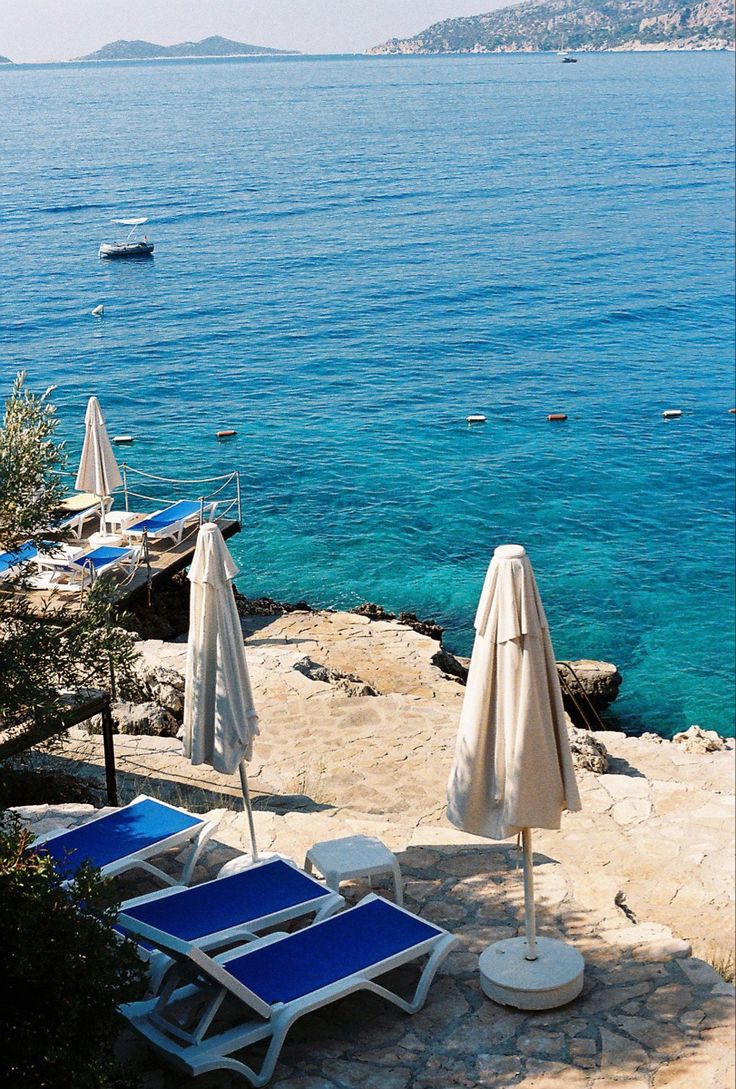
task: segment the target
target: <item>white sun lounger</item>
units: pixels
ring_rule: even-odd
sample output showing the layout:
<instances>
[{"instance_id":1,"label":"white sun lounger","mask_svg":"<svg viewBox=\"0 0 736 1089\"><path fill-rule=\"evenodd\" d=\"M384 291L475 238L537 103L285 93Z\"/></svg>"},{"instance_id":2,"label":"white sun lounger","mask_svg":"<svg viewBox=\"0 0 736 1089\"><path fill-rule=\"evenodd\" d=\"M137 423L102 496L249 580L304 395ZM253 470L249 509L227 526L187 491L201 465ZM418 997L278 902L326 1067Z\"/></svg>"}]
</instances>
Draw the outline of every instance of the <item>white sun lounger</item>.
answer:
<instances>
[{"instance_id":1,"label":"white sun lounger","mask_svg":"<svg viewBox=\"0 0 736 1089\"><path fill-rule=\"evenodd\" d=\"M69 878L83 862L87 862L100 869L103 876L116 876L129 870L141 869L154 875L166 885L189 884L201 850L219 824L221 817L209 820L164 802L141 795L127 805L96 817L74 829L48 833L33 842L33 851L41 849L54 858L58 870ZM181 877L177 879L151 864L148 860L172 848L191 843L190 851L184 863Z\"/></svg>"},{"instance_id":2,"label":"white sun lounger","mask_svg":"<svg viewBox=\"0 0 736 1089\"><path fill-rule=\"evenodd\" d=\"M52 568L51 585L57 589L79 590L93 584L97 579L118 569L123 569L129 574L133 572L141 556L141 547L100 546L81 552L72 558L60 559L52 555L44 558L39 554L37 561L40 566Z\"/></svg>"},{"instance_id":3,"label":"white sun lounger","mask_svg":"<svg viewBox=\"0 0 736 1089\"><path fill-rule=\"evenodd\" d=\"M142 516L136 521L123 527L122 532L128 536L141 537L145 534L149 540L155 541L174 537L179 544L185 527L202 518L206 520L212 516L218 503L211 502L203 505L198 501L181 500L149 515Z\"/></svg>"},{"instance_id":4,"label":"white sun lounger","mask_svg":"<svg viewBox=\"0 0 736 1089\"><path fill-rule=\"evenodd\" d=\"M282 858L270 858L221 878L188 888L176 886L125 901L119 910L125 921L119 924L120 930L136 938L141 927L152 926L168 935L204 950L220 949L237 942L252 941L261 931L288 921L314 916L315 923L328 917L344 906L344 898ZM172 963L169 957L142 940L138 947L141 957L149 963L150 993L156 993L164 973Z\"/></svg>"},{"instance_id":5,"label":"white sun lounger","mask_svg":"<svg viewBox=\"0 0 736 1089\"><path fill-rule=\"evenodd\" d=\"M372 894L351 909L290 935L274 934L212 958L189 943L162 933L153 927L145 927L145 938L176 961L158 997L125 1005L120 1010L135 1029L173 1066L193 1076L216 1070L234 1071L244 1076L253 1086L262 1087L270 1080L290 1026L303 1015L360 990L368 990L390 1001L408 1014L421 1009L437 969L457 940L453 935ZM412 998L407 1000L375 980L390 970L428 956ZM262 1040L271 1040L258 1072L233 1055ZM244 1019L218 1026L215 1019L226 997L242 1004Z\"/></svg>"},{"instance_id":6,"label":"white sun lounger","mask_svg":"<svg viewBox=\"0 0 736 1089\"><path fill-rule=\"evenodd\" d=\"M60 519L53 527L55 532L68 532L77 540L81 539L85 523L94 518L99 522L102 515L107 513L112 504L112 499L108 498L102 500L91 495L79 495L70 497L62 504L62 510L67 504L71 512Z\"/></svg>"}]
</instances>

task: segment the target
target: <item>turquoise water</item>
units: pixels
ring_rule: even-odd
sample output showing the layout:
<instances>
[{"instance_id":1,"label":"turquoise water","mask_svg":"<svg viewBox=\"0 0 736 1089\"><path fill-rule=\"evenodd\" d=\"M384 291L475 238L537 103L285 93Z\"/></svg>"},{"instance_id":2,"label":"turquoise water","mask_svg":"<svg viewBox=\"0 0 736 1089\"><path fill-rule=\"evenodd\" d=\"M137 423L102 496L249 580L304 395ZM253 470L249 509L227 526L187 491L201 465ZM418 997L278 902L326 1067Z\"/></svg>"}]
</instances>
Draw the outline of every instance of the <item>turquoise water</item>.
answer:
<instances>
[{"instance_id":1,"label":"turquoise water","mask_svg":"<svg viewBox=\"0 0 736 1089\"><path fill-rule=\"evenodd\" d=\"M546 56L409 59L320 59L18 68L0 72L2 380L26 366L36 387L55 382L63 432L76 455L87 395L99 395L112 433L136 434L127 459L137 467L178 477L242 470L245 530L234 543L245 593L345 607L367 600L439 619L451 649L470 651L474 608L491 552L498 543L521 541L532 556L559 656L613 659L626 678L615 719L625 729L670 733L695 723L734 734L734 423L733 55L588 55L575 67ZM100 263L95 253L113 215L149 214L156 258L146 263ZM463 421L469 412L486 413L487 425L469 428ZM214 430L237 427L237 439L217 444ZM682 407L683 419L665 423L661 412ZM546 423L551 411L567 412L566 424ZM101 322L89 314L102 301L107 311Z\"/></svg>"}]
</instances>

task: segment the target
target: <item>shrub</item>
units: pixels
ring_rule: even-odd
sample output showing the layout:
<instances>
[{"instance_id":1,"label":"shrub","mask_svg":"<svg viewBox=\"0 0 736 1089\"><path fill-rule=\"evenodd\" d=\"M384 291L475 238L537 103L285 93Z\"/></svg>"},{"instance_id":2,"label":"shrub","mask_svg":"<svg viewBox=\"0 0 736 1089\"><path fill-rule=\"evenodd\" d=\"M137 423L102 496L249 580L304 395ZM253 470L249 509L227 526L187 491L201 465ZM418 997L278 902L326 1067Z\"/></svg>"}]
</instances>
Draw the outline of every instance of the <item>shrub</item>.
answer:
<instances>
[{"instance_id":1,"label":"shrub","mask_svg":"<svg viewBox=\"0 0 736 1089\"><path fill-rule=\"evenodd\" d=\"M120 940L113 928L118 906L110 882L86 865L80 868L67 888L50 857L29 852L31 836L14 815L6 814L0 821L0 1009L4 1042L0 1050L0 1085L7 1089L109 1089L126 1084L115 1067L112 1051L118 1029L116 1005L142 996L144 971L131 940Z\"/></svg>"}]
</instances>

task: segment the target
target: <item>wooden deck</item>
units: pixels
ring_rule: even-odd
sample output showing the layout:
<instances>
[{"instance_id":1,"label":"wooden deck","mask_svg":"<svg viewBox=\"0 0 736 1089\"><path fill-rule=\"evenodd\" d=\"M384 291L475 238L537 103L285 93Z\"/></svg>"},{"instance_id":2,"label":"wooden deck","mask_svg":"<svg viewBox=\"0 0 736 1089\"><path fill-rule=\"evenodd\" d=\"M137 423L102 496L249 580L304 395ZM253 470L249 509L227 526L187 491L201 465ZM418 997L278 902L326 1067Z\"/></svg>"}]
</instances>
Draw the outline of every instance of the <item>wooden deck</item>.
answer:
<instances>
[{"instance_id":1,"label":"wooden deck","mask_svg":"<svg viewBox=\"0 0 736 1089\"><path fill-rule=\"evenodd\" d=\"M154 585L157 581L171 576L189 566L193 558L199 526L195 525L185 531L179 544L170 539L161 543L149 542L149 565L143 560L131 578L112 573L109 577L114 587L114 600L121 605L145 588L149 581ZM30 604L32 613L40 619L53 620L56 612L63 608L67 615L82 611L84 607L84 594L50 589L27 589L22 592L22 598ZM217 522L225 540L240 532L240 524L237 520L224 519ZM86 537L80 543L84 544Z\"/></svg>"}]
</instances>

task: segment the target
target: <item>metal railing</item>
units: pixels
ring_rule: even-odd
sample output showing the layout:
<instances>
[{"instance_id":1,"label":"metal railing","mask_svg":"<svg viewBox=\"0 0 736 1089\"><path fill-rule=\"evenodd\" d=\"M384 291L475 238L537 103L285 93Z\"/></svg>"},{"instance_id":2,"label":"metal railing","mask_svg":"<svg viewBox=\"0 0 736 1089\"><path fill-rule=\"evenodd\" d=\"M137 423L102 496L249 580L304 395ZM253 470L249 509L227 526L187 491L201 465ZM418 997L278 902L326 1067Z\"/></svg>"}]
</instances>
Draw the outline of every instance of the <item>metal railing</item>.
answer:
<instances>
[{"instance_id":1,"label":"metal railing","mask_svg":"<svg viewBox=\"0 0 736 1089\"><path fill-rule=\"evenodd\" d=\"M570 663L557 661L557 666L563 695L567 697L577 713L585 728L589 730L606 730L606 726L590 698L577 673ZM559 672L566 669L567 673ZM567 674L572 678L572 684Z\"/></svg>"},{"instance_id":2,"label":"metal railing","mask_svg":"<svg viewBox=\"0 0 736 1089\"><path fill-rule=\"evenodd\" d=\"M125 510L130 512L132 499L155 504L172 503L180 499L181 495L172 497L170 488L187 489L187 497L191 497L200 503L200 525L205 519L205 511L215 521L231 517L242 523L241 486L239 471L211 477L182 479L165 477L143 471L122 462L120 467L123 479ZM131 477L153 482L153 487L146 491L140 490L146 486L142 483L134 489ZM192 497L191 489L196 488L197 495ZM201 485L213 485L207 491Z\"/></svg>"}]
</instances>

